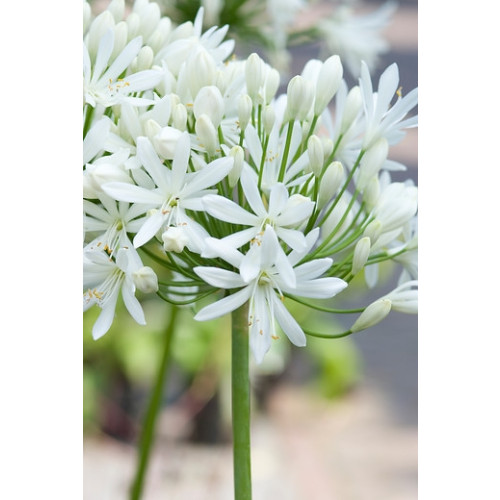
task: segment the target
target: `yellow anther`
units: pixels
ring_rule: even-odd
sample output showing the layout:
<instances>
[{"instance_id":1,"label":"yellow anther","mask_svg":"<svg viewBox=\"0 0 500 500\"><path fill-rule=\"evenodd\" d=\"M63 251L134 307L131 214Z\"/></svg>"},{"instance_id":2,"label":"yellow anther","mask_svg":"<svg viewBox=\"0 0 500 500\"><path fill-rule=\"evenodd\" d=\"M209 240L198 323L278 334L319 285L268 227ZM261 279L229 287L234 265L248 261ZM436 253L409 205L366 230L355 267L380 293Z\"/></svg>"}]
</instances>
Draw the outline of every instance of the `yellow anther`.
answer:
<instances>
[{"instance_id":1,"label":"yellow anther","mask_svg":"<svg viewBox=\"0 0 500 500\"><path fill-rule=\"evenodd\" d=\"M402 96L402 86L401 86L397 89L396 94L400 99Z\"/></svg>"}]
</instances>

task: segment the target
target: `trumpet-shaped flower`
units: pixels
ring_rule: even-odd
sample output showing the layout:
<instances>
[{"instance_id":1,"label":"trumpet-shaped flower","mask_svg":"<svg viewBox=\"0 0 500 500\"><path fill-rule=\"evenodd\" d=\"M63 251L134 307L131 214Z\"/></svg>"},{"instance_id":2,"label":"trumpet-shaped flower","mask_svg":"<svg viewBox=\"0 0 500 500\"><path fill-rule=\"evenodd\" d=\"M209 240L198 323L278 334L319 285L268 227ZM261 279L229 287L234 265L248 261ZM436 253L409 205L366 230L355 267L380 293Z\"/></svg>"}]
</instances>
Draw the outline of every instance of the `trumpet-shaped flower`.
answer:
<instances>
[{"instance_id":1,"label":"trumpet-shaped flower","mask_svg":"<svg viewBox=\"0 0 500 500\"><path fill-rule=\"evenodd\" d=\"M146 171L157 186L151 189L127 183L113 182L103 185L103 190L117 200L147 205L151 210L151 215L147 217L135 236L133 242L136 248L145 244L162 229L166 229L171 225L182 228L188 240L187 247L194 252L201 253L204 239L209 236L206 230L186 214L186 210L203 210L202 198L213 191L206 189L222 180L232 168L233 162L232 157L219 158L197 172L187 172L190 155L190 135L186 132L181 135L178 141L171 169L165 166L158 156L149 140L144 137L139 137L137 141L137 154Z\"/></svg>"},{"instance_id":2,"label":"trumpet-shaped flower","mask_svg":"<svg viewBox=\"0 0 500 500\"><path fill-rule=\"evenodd\" d=\"M307 343L303 330L284 305L284 293L313 298L329 298L334 296L346 287L347 283L336 277L319 277L333 264L330 258L313 260L301 265L296 265L313 246L318 236L317 229L307 235L307 247L301 251L292 251L288 256L283 252L273 228L268 225L258 246L257 273L238 273L214 267L197 267L193 270L205 281L211 285L225 289L240 289L222 299L201 309L194 318L200 321L210 320L225 315L249 301L248 323L250 330L250 346L258 363L262 362L264 356L271 346L271 339L276 337L276 321L293 344L303 346ZM245 255L217 240L209 240L206 244L212 246L212 251L218 252L220 257L240 269Z\"/></svg>"}]
</instances>

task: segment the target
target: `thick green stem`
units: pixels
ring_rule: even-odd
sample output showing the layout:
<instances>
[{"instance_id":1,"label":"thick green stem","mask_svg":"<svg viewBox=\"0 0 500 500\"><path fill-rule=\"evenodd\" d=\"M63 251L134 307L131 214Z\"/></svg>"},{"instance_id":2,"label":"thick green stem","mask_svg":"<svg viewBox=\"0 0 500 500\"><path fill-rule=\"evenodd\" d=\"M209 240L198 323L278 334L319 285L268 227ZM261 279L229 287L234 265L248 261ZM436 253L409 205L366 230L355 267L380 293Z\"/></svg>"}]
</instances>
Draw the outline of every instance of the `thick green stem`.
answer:
<instances>
[{"instance_id":1,"label":"thick green stem","mask_svg":"<svg viewBox=\"0 0 500 500\"><path fill-rule=\"evenodd\" d=\"M174 306L170 310L171 312L167 327L165 331L164 346L157 377L145 418L139 445L139 456L138 465L135 478L131 488L130 500L138 500L141 498L147 466L149 460L151 447L153 442L156 418L161 404L168 365L171 343L175 326L178 308Z\"/></svg>"},{"instance_id":2,"label":"thick green stem","mask_svg":"<svg viewBox=\"0 0 500 500\"><path fill-rule=\"evenodd\" d=\"M235 500L251 500L252 496L251 487L250 429L250 397L249 366L248 303L232 313L232 409L233 443L234 487Z\"/></svg>"}]
</instances>

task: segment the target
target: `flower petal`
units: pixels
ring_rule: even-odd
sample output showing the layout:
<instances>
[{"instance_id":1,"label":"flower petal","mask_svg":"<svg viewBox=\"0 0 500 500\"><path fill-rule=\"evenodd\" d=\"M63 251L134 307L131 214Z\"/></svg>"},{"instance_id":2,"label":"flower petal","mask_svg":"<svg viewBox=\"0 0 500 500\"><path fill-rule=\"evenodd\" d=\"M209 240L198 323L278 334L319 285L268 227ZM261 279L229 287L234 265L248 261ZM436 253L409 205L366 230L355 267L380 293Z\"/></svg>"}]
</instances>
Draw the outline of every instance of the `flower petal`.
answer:
<instances>
[{"instance_id":1,"label":"flower petal","mask_svg":"<svg viewBox=\"0 0 500 500\"><path fill-rule=\"evenodd\" d=\"M289 312L281 301L274 294L272 297L275 317L283 331L294 345L301 347L306 345L306 337L303 331L297 322Z\"/></svg>"},{"instance_id":2,"label":"flower petal","mask_svg":"<svg viewBox=\"0 0 500 500\"><path fill-rule=\"evenodd\" d=\"M247 286L239 291L224 298L203 308L195 315L194 319L198 321L208 321L225 315L226 314L235 310L246 302L250 297L252 288Z\"/></svg>"},{"instance_id":3,"label":"flower petal","mask_svg":"<svg viewBox=\"0 0 500 500\"><path fill-rule=\"evenodd\" d=\"M216 195L208 195L203 197L203 204L207 212L214 217L220 220L236 224L248 225L252 226L257 225L259 219L255 215L250 213L232 201L222 196Z\"/></svg>"},{"instance_id":4,"label":"flower petal","mask_svg":"<svg viewBox=\"0 0 500 500\"><path fill-rule=\"evenodd\" d=\"M193 269L196 274L201 277L204 281L213 286L227 289L238 288L246 285L239 274L228 270L214 267L204 267L198 266Z\"/></svg>"}]
</instances>

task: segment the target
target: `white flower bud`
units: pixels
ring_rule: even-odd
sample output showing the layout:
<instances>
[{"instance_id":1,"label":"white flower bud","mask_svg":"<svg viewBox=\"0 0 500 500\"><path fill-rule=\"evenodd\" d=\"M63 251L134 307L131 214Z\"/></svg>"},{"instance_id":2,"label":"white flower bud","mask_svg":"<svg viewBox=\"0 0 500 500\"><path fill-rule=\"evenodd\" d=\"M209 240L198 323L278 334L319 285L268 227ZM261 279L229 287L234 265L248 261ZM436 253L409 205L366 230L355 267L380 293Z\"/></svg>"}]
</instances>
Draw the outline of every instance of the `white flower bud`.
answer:
<instances>
[{"instance_id":1,"label":"white flower bud","mask_svg":"<svg viewBox=\"0 0 500 500\"><path fill-rule=\"evenodd\" d=\"M83 6L83 33L84 35L87 31L91 23L92 17L92 13L90 5L88 2L82 2Z\"/></svg>"},{"instance_id":2,"label":"white flower bud","mask_svg":"<svg viewBox=\"0 0 500 500\"><path fill-rule=\"evenodd\" d=\"M314 98L314 91L312 83L301 76L297 75L290 80L287 89L287 104L284 121L288 121L296 119L301 121L306 118L311 108L312 102Z\"/></svg>"},{"instance_id":3,"label":"white flower bud","mask_svg":"<svg viewBox=\"0 0 500 500\"><path fill-rule=\"evenodd\" d=\"M350 329L354 333L369 328L382 321L390 312L392 305L391 300L386 298L384 299L380 299L369 305L357 319Z\"/></svg>"},{"instance_id":4,"label":"white flower bud","mask_svg":"<svg viewBox=\"0 0 500 500\"><path fill-rule=\"evenodd\" d=\"M314 113L317 117L323 112L339 88L343 73L342 65L338 55L333 55L324 62L319 73L316 85L316 97L314 105Z\"/></svg>"},{"instance_id":5,"label":"white flower bud","mask_svg":"<svg viewBox=\"0 0 500 500\"><path fill-rule=\"evenodd\" d=\"M126 22L128 26L128 32L129 40L131 40L137 36L138 36L140 30L141 24L141 19L138 13L134 12L132 12L126 17Z\"/></svg>"},{"instance_id":6,"label":"white flower bud","mask_svg":"<svg viewBox=\"0 0 500 500\"><path fill-rule=\"evenodd\" d=\"M152 142L155 149L158 154L163 158L171 161L174 157L177 144L182 134L181 131L173 127L168 126L162 128L160 132L154 136Z\"/></svg>"},{"instance_id":7,"label":"white flower bud","mask_svg":"<svg viewBox=\"0 0 500 500\"><path fill-rule=\"evenodd\" d=\"M153 119L148 119L144 124L144 132L147 137L152 141L153 141L153 139L156 135L161 133L162 127Z\"/></svg>"},{"instance_id":8,"label":"white flower bud","mask_svg":"<svg viewBox=\"0 0 500 500\"><path fill-rule=\"evenodd\" d=\"M114 30L115 23L113 16L109 11L105 10L94 19L91 24L89 28L87 46L91 60L95 60L99 44L101 39L108 30Z\"/></svg>"},{"instance_id":9,"label":"white flower bud","mask_svg":"<svg viewBox=\"0 0 500 500\"><path fill-rule=\"evenodd\" d=\"M162 17L159 22L156 28L152 34L147 41L147 45L151 47L155 53L159 52L166 44L167 41L172 29L172 21L167 17Z\"/></svg>"},{"instance_id":10,"label":"white flower bud","mask_svg":"<svg viewBox=\"0 0 500 500\"><path fill-rule=\"evenodd\" d=\"M365 236L358 241L355 247L354 252L351 272L354 276L363 268L367 261L370 254L371 246L370 238Z\"/></svg>"},{"instance_id":11,"label":"white flower bud","mask_svg":"<svg viewBox=\"0 0 500 500\"><path fill-rule=\"evenodd\" d=\"M97 191L101 190L103 185L110 182L123 182L132 184L132 180L126 171L121 167L117 165L109 163L110 164L104 164L94 165L92 169L87 172L91 180L93 186Z\"/></svg>"},{"instance_id":12,"label":"white flower bud","mask_svg":"<svg viewBox=\"0 0 500 500\"><path fill-rule=\"evenodd\" d=\"M239 126L241 130L245 130L250 120L252 111L252 100L248 94L243 94L239 96L238 103L238 118Z\"/></svg>"},{"instance_id":13,"label":"white flower bud","mask_svg":"<svg viewBox=\"0 0 500 500\"><path fill-rule=\"evenodd\" d=\"M369 238L372 243L375 243L378 239L382 233L383 227L382 223L377 219L374 220L368 224L363 233L363 235Z\"/></svg>"},{"instance_id":14,"label":"white flower bud","mask_svg":"<svg viewBox=\"0 0 500 500\"><path fill-rule=\"evenodd\" d=\"M264 128L266 135L272 134L271 133L275 123L275 114L274 107L272 106L266 106L264 110L264 119L263 117L264 124Z\"/></svg>"},{"instance_id":15,"label":"white flower bud","mask_svg":"<svg viewBox=\"0 0 500 500\"><path fill-rule=\"evenodd\" d=\"M345 132L351 125L354 121L358 114L361 108L362 104L362 100L361 91L359 86L354 86L349 92L347 96L344 108L341 124L341 133Z\"/></svg>"},{"instance_id":16,"label":"white flower bud","mask_svg":"<svg viewBox=\"0 0 500 500\"><path fill-rule=\"evenodd\" d=\"M122 52L126 45L128 40L128 27L125 21L120 21L114 28L114 43L113 50L111 56L111 60L113 60Z\"/></svg>"},{"instance_id":17,"label":"white flower bud","mask_svg":"<svg viewBox=\"0 0 500 500\"><path fill-rule=\"evenodd\" d=\"M334 146L333 142L330 138L326 137L322 137L321 140L322 141L323 153L324 159L328 159L333 151Z\"/></svg>"},{"instance_id":18,"label":"white flower bud","mask_svg":"<svg viewBox=\"0 0 500 500\"><path fill-rule=\"evenodd\" d=\"M244 161L244 152L242 148L237 145L232 148L228 154L234 158L234 163L232 168L228 175L228 179L230 187L233 188L237 183L241 175L242 170Z\"/></svg>"},{"instance_id":19,"label":"white flower bud","mask_svg":"<svg viewBox=\"0 0 500 500\"><path fill-rule=\"evenodd\" d=\"M158 291L158 280L157 276L151 267L145 266L132 273L133 281L135 285L141 292L146 293L154 293Z\"/></svg>"},{"instance_id":20,"label":"white flower bud","mask_svg":"<svg viewBox=\"0 0 500 500\"><path fill-rule=\"evenodd\" d=\"M109 4L107 8L108 11L112 14L115 21L117 23L123 20L125 12L125 1L123 0L112 0Z\"/></svg>"},{"instance_id":21,"label":"white flower bud","mask_svg":"<svg viewBox=\"0 0 500 500\"><path fill-rule=\"evenodd\" d=\"M186 65L186 75L192 97L195 98L201 88L215 84L217 74L215 62L212 56L204 49L200 47L200 48L196 54L188 59Z\"/></svg>"},{"instance_id":22,"label":"white flower bud","mask_svg":"<svg viewBox=\"0 0 500 500\"><path fill-rule=\"evenodd\" d=\"M184 230L180 227L171 226L162 234L162 238L164 245L165 251L170 252L174 252L178 253L182 252L185 247L189 241L186 235Z\"/></svg>"},{"instance_id":23,"label":"white flower bud","mask_svg":"<svg viewBox=\"0 0 500 500\"><path fill-rule=\"evenodd\" d=\"M134 71L138 72L146 70L151 69L154 61L154 53L150 46L143 46L140 50L134 62L135 66Z\"/></svg>"},{"instance_id":24,"label":"white flower bud","mask_svg":"<svg viewBox=\"0 0 500 500\"><path fill-rule=\"evenodd\" d=\"M187 108L181 103L177 103L173 108L172 117L173 127L181 131L185 131L187 127Z\"/></svg>"},{"instance_id":25,"label":"white flower bud","mask_svg":"<svg viewBox=\"0 0 500 500\"><path fill-rule=\"evenodd\" d=\"M313 172L316 177L320 177L323 166L324 160L323 149L321 141L319 137L313 134L309 139L307 144L307 148L309 161L309 170Z\"/></svg>"},{"instance_id":26,"label":"white flower bud","mask_svg":"<svg viewBox=\"0 0 500 500\"><path fill-rule=\"evenodd\" d=\"M319 209L323 208L335 195L342 184L344 180L344 169L341 163L337 161L335 161L328 166L321 180L318 196L317 204Z\"/></svg>"},{"instance_id":27,"label":"white flower bud","mask_svg":"<svg viewBox=\"0 0 500 500\"><path fill-rule=\"evenodd\" d=\"M274 97L279 87L280 83L280 74L276 69L272 68L268 71L265 82L265 91L264 89L265 97L265 104L269 104Z\"/></svg>"},{"instance_id":28,"label":"white flower bud","mask_svg":"<svg viewBox=\"0 0 500 500\"><path fill-rule=\"evenodd\" d=\"M255 102L258 96L259 90L263 83L262 79L263 75L263 68L264 64L260 57L256 53L252 53L247 59L245 63L245 77L247 92L251 99Z\"/></svg>"},{"instance_id":29,"label":"white flower bud","mask_svg":"<svg viewBox=\"0 0 500 500\"><path fill-rule=\"evenodd\" d=\"M378 177L374 176L369 180L367 185L364 189L363 194L363 200L365 203L368 210L371 210L377 204L380 194L380 183Z\"/></svg>"},{"instance_id":30,"label":"white flower bud","mask_svg":"<svg viewBox=\"0 0 500 500\"><path fill-rule=\"evenodd\" d=\"M198 117L195 123L195 130L201 144L205 149L210 156L214 155L218 146L217 132L211 120L206 114L202 114L202 115Z\"/></svg>"},{"instance_id":31,"label":"white flower bud","mask_svg":"<svg viewBox=\"0 0 500 500\"><path fill-rule=\"evenodd\" d=\"M330 214L323 221L321 225L321 232L325 237L335 231L338 236L339 237L347 231L348 231L351 224L354 218L352 211L352 209L349 209L350 197L348 194L344 193Z\"/></svg>"},{"instance_id":32,"label":"white flower bud","mask_svg":"<svg viewBox=\"0 0 500 500\"><path fill-rule=\"evenodd\" d=\"M208 116L217 130L222 120L224 113L224 100L219 89L212 85L201 88L195 99L193 107L193 111L196 118L204 114Z\"/></svg>"},{"instance_id":33,"label":"white flower bud","mask_svg":"<svg viewBox=\"0 0 500 500\"><path fill-rule=\"evenodd\" d=\"M386 159L388 154L388 141L382 136L375 144L366 151L361 160L359 174L356 183L359 190L364 190L371 178L377 175Z\"/></svg>"},{"instance_id":34,"label":"white flower bud","mask_svg":"<svg viewBox=\"0 0 500 500\"><path fill-rule=\"evenodd\" d=\"M144 2L144 3L140 11L141 23L141 31L145 40L153 33L156 28L161 18L161 12L160 8L158 4L153 2Z\"/></svg>"},{"instance_id":35,"label":"white flower bud","mask_svg":"<svg viewBox=\"0 0 500 500\"><path fill-rule=\"evenodd\" d=\"M221 10L223 6L223 0L202 0L201 4L204 9L204 20L207 26L218 26L220 22L219 17Z\"/></svg>"}]
</instances>

